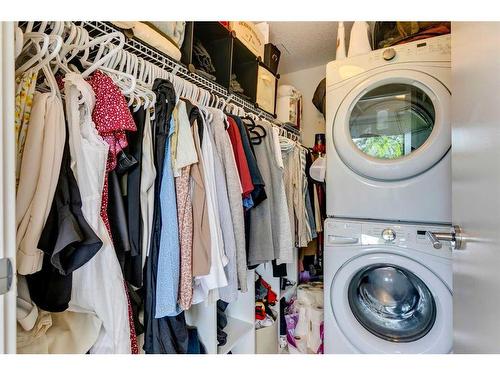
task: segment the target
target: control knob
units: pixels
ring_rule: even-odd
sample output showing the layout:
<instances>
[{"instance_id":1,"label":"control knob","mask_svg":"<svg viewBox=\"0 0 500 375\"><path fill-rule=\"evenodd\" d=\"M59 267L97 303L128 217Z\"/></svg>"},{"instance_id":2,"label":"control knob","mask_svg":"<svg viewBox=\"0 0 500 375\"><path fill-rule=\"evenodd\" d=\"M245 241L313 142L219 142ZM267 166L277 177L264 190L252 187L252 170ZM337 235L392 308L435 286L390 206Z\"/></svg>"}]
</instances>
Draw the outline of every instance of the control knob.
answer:
<instances>
[{"instance_id":1,"label":"control knob","mask_svg":"<svg viewBox=\"0 0 500 375\"><path fill-rule=\"evenodd\" d=\"M396 233L393 229L389 228L387 228L382 231L382 237L385 242L394 242L394 241L396 238Z\"/></svg>"}]
</instances>

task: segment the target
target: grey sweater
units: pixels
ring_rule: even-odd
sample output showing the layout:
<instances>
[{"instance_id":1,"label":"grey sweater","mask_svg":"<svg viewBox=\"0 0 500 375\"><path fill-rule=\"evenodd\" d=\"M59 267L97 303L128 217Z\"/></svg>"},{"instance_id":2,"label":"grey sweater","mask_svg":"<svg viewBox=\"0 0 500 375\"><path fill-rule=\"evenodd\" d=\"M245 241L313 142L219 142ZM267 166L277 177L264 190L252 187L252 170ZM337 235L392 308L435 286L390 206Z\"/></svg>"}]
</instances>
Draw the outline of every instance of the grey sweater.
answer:
<instances>
[{"instance_id":1,"label":"grey sweater","mask_svg":"<svg viewBox=\"0 0 500 375\"><path fill-rule=\"evenodd\" d=\"M227 188L227 196L229 203L231 219L235 243L235 269L228 263L227 271L235 274L228 275L229 286L220 290L220 297L227 302L237 291L237 288L238 284L242 292L248 291L247 283L246 244L245 237L244 216L242 202L242 194L240 181L231 143L225 127L225 116L220 110L209 108L213 115L213 119L210 123L211 131L213 135L216 151L221 162ZM232 285L230 279L237 276L237 285Z\"/></svg>"},{"instance_id":2,"label":"grey sweater","mask_svg":"<svg viewBox=\"0 0 500 375\"><path fill-rule=\"evenodd\" d=\"M293 251L293 245L291 235L290 219L285 190L282 168L277 164L275 154L273 138L270 124L261 121L256 124L263 126L266 131L267 136L263 138L261 143L254 146L255 154L258 166L264 180L267 197L265 201L250 210L249 247L248 261L250 265L255 265L276 259L278 259L281 254Z\"/></svg>"}]
</instances>

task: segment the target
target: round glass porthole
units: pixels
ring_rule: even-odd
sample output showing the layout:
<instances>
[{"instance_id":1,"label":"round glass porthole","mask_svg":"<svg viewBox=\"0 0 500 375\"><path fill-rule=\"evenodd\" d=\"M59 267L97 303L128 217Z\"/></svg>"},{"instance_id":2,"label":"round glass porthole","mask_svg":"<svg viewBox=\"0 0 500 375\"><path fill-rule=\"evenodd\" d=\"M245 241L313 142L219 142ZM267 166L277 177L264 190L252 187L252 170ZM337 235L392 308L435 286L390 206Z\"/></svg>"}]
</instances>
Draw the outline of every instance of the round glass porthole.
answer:
<instances>
[{"instance_id":1,"label":"round glass porthole","mask_svg":"<svg viewBox=\"0 0 500 375\"><path fill-rule=\"evenodd\" d=\"M432 294L429 289L422 280L409 270L390 264L374 264L361 269L352 277L348 291L348 300L351 311L360 324L371 333L382 339L393 342L412 342L424 337L432 328L436 319L436 304Z\"/></svg>"},{"instance_id":2,"label":"round glass porthole","mask_svg":"<svg viewBox=\"0 0 500 375\"><path fill-rule=\"evenodd\" d=\"M352 141L364 154L380 159L398 159L410 154L424 144L432 132L435 121L435 109L431 98L421 88L405 83L390 83L375 88L362 95L356 102L350 113L349 122L349 128Z\"/></svg>"}]
</instances>

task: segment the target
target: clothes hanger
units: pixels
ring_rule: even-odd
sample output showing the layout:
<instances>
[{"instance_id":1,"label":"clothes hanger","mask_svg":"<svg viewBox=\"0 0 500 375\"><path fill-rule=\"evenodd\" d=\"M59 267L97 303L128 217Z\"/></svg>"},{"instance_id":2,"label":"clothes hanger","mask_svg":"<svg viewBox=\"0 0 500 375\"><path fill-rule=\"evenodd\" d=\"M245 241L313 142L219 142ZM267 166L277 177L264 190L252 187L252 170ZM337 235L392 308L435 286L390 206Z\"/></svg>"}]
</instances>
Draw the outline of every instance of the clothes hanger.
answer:
<instances>
[{"instance_id":1,"label":"clothes hanger","mask_svg":"<svg viewBox=\"0 0 500 375\"><path fill-rule=\"evenodd\" d=\"M49 46L47 51L44 57L40 59L36 65L28 69L31 71L37 71L50 64L51 61L55 59L58 55L63 43L63 41L61 37L57 35L49 35ZM16 70L16 75L18 75L18 70Z\"/></svg>"},{"instance_id":2,"label":"clothes hanger","mask_svg":"<svg viewBox=\"0 0 500 375\"><path fill-rule=\"evenodd\" d=\"M129 100L128 105L130 106L134 103L133 111L135 112L142 106L143 100L143 96L139 86L137 85L137 81L135 71L136 62L138 58L135 54L132 54L124 51L126 56L126 64L123 71L128 74L131 74L136 80L136 85L133 91L129 93Z\"/></svg>"},{"instance_id":3,"label":"clothes hanger","mask_svg":"<svg viewBox=\"0 0 500 375\"><path fill-rule=\"evenodd\" d=\"M98 43L102 42L99 47L100 51L99 50L96 56L94 62L80 60L83 66L91 66L81 73L83 78L87 77L93 72L98 69L106 73L113 81L124 95L128 96L133 95L136 85L136 78L131 74L124 72L126 63L128 58L127 54L132 55L121 49L120 45L115 45L110 42L113 38L104 38ZM75 46L75 48L81 50L85 49L88 50L96 44L95 39L80 46ZM113 59L114 55L118 58ZM119 63L118 69L116 68Z\"/></svg>"},{"instance_id":4,"label":"clothes hanger","mask_svg":"<svg viewBox=\"0 0 500 375\"><path fill-rule=\"evenodd\" d=\"M241 117L242 113L243 113L244 116L244 112L245 113L243 109L235 104L236 103L232 103L232 108L231 113L240 117Z\"/></svg>"},{"instance_id":5,"label":"clothes hanger","mask_svg":"<svg viewBox=\"0 0 500 375\"><path fill-rule=\"evenodd\" d=\"M245 123L250 134L250 139L252 143L253 144L257 145L262 143L262 139L266 137L267 136L267 132L263 126L256 124L255 119L254 121L255 115L251 113L247 113L246 117L242 117L243 120L248 120L249 124Z\"/></svg>"},{"instance_id":6,"label":"clothes hanger","mask_svg":"<svg viewBox=\"0 0 500 375\"><path fill-rule=\"evenodd\" d=\"M198 101L202 106L207 107L206 98L206 90L203 89L203 88L196 86L198 98Z\"/></svg>"},{"instance_id":7,"label":"clothes hanger","mask_svg":"<svg viewBox=\"0 0 500 375\"><path fill-rule=\"evenodd\" d=\"M48 35L49 45L45 52L45 56L41 56L37 64L28 68L29 71L41 71L44 77L42 85L46 85L51 93L52 95L60 97L60 94L56 79L51 69L50 64L54 59L59 58L59 54L63 44L63 40L61 36L55 33ZM35 48L39 48L39 44L35 44ZM38 52L35 56L39 56ZM19 69L17 73L21 72Z\"/></svg>"},{"instance_id":8,"label":"clothes hanger","mask_svg":"<svg viewBox=\"0 0 500 375\"><path fill-rule=\"evenodd\" d=\"M216 108L221 109L223 109L225 105L226 100L224 98L220 97L218 97L217 100L216 104Z\"/></svg>"},{"instance_id":9,"label":"clothes hanger","mask_svg":"<svg viewBox=\"0 0 500 375\"><path fill-rule=\"evenodd\" d=\"M68 46L72 44L76 39L79 35L76 26L71 22L63 22L60 31L60 36L63 37L63 44L60 51L58 55L53 62L54 68L53 66L52 73L55 75L61 69L65 74L71 72L65 61L67 61L66 56L71 50Z\"/></svg>"},{"instance_id":10,"label":"clothes hanger","mask_svg":"<svg viewBox=\"0 0 500 375\"><path fill-rule=\"evenodd\" d=\"M66 62L72 61L74 59L82 52L81 47L87 45L90 41L90 36L87 30L81 26L75 26L76 31L76 35L74 39L74 43L68 45L68 50L71 51L65 58ZM88 60L90 52L90 49L84 48L83 53L81 59Z\"/></svg>"},{"instance_id":11,"label":"clothes hanger","mask_svg":"<svg viewBox=\"0 0 500 375\"><path fill-rule=\"evenodd\" d=\"M99 46L99 49L93 62L81 59L82 65L87 66L87 69L81 74L85 79L96 70L103 67L118 51L122 50L125 43L124 35L120 32L113 32L94 39L89 42L77 47L79 49L89 51L94 47ZM114 39L118 39L118 45L111 46ZM135 79L133 79L133 83L135 86Z\"/></svg>"},{"instance_id":12,"label":"clothes hanger","mask_svg":"<svg viewBox=\"0 0 500 375\"><path fill-rule=\"evenodd\" d=\"M147 62L143 58L139 57L137 61L137 66L136 70L137 74L136 79L137 77L137 84L141 86L141 87L144 92L144 107L147 109L151 107L154 103L156 99L156 96L146 81L145 74L147 70Z\"/></svg>"},{"instance_id":13,"label":"clothes hanger","mask_svg":"<svg viewBox=\"0 0 500 375\"><path fill-rule=\"evenodd\" d=\"M23 41L24 38L22 29L18 26L18 22L16 22L15 25L15 59L16 61L21 52L23 48L24 40Z\"/></svg>"},{"instance_id":14,"label":"clothes hanger","mask_svg":"<svg viewBox=\"0 0 500 375\"><path fill-rule=\"evenodd\" d=\"M44 33L34 32L28 32L23 34L23 47L18 55L22 58L24 55L29 56L31 49L35 49L36 53L32 55L29 59L16 69L15 74L17 76L23 73L28 70L33 66L45 56L48 50L50 43L50 36Z\"/></svg>"}]
</instances>

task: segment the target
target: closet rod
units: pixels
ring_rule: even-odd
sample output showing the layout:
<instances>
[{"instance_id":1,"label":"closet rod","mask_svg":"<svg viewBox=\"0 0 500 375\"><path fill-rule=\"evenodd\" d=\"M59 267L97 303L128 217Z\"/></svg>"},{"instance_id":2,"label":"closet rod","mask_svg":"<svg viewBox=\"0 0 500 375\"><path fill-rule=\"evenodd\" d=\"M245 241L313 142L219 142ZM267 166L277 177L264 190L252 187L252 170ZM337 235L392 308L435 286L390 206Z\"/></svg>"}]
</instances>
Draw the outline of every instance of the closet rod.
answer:
<instances>
[{"instance_id":1,"label":"closet rod","mask_svg":"<svg viewBox=\"0 0 500 375\"><path fill-rule=\"evenodd\" d=\"M184 65L174 60L168 56L148 46L144 43L134 39L127 38L123 49L140 57L168 71L172 72L178 76L225 99L227 103L233 102L247 112L253 113L259 117L264 119L295 134L300 138L300 130L278 121L270 114L257 108L250 102L236 95L229 93L224 87L201 76L195 73L191 73ZM75 23L85 27L89 32L90 36L94 38L117 31L121 31L120 29L106 22L100 21L80 21Z\"/></svg>"}]
</instances>

